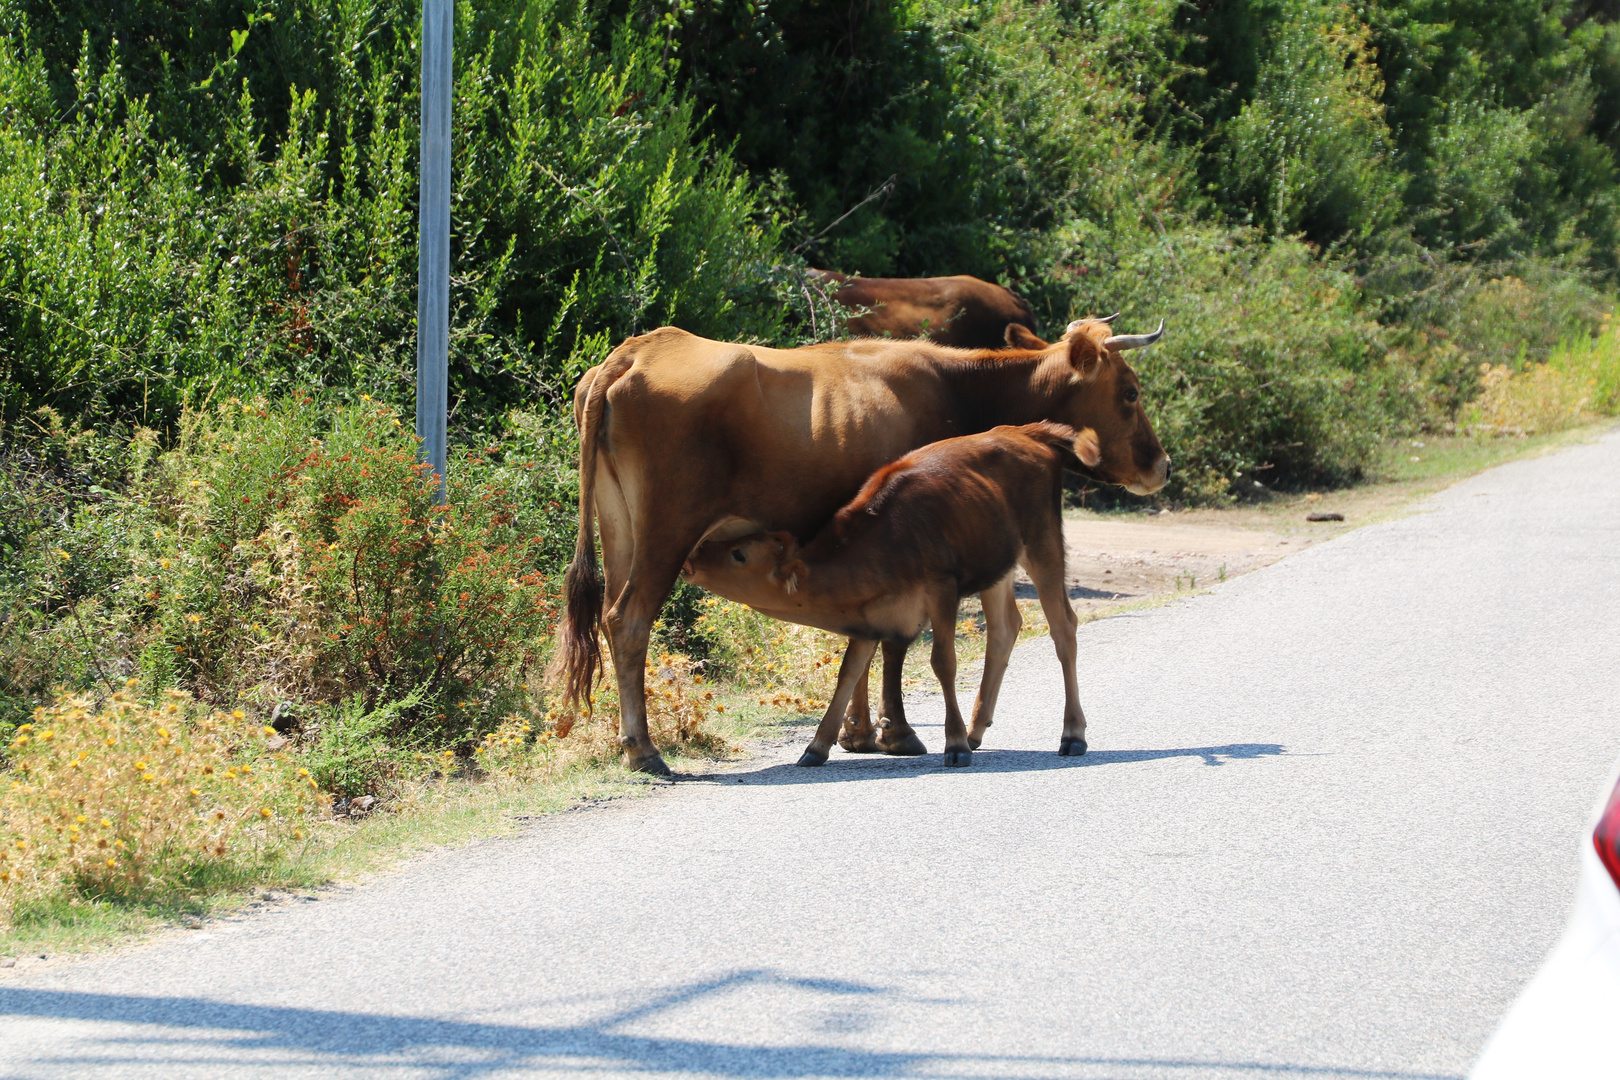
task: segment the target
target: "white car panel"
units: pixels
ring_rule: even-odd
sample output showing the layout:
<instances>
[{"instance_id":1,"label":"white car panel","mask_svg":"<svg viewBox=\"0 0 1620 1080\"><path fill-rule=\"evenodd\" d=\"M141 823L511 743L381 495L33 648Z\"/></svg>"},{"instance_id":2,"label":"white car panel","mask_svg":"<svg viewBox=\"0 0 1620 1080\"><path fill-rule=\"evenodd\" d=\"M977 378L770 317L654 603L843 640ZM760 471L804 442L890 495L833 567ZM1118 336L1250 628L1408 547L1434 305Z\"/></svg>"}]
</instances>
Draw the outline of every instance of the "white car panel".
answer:
<instances>
[{"instance_id":1,"label":"white car panel","mask_svg":"<svg viewBox=\"0 0 1620 1080\"><path fill-rule=\"evenodd\" d=\"M1582 834L1579 882L1574 910L1562 939L1496 1030L1470 1075L1471 1080L1552 1080L1620 1080L1620 891L1594 847L1593 832L1614 795L1616 778L1612 776L1589 826Z\"/></svg>"}]
</instances>

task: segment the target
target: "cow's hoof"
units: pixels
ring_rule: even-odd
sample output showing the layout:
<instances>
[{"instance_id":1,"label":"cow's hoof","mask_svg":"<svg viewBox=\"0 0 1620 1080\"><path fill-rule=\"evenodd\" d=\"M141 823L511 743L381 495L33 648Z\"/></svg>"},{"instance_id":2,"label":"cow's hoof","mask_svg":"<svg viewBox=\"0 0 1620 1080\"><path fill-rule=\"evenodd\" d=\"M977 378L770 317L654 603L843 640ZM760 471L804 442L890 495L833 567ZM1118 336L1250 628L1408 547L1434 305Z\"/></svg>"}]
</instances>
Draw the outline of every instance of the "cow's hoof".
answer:
<instances>
[{"instance_id":1,"label":"cow's hoof","mask_svg":"<svg viewBox=\"0 0 1620 1080\"><path fill-rule=\"evenodd\" d=\"M1060 756L1083 756L1087 751L1088 747L1084 738L1063 738L1060 743L1060 747L1058 752Z\"/></svg>"},{"instance_id":2,"label":"cow's hoof","mask_svg":"<svg viewBox=\"0 0 1620 1080\"><path fill-rule=\"evenodd\" d=\"M925 746L915 731L909 730L890 741L889 736L894 729L885 729L877 742L884 753L893 756L920 756L928 753Z\"/></svg>"},{"instance_id":3,"label":"cow's hoof","mask_svg":"<svg viewBox=\"0 0 1620 1080\"><path fill-rule=\"evenodd\" d=\"M849 753L878 753L881 749L876 731L870 727L862 728L845 727L839 736L838 744Z\"/></svg>"},{"instance_id":4,"label":"cow's hoof","mask_svg":"<svg viewBox=\"0 0 1620 1080\"><path fill-rule=\"evenodd\" d=\"M943 755L943 764L948 767L963 767L970 766L972 762L972 749L951 750L947 749Z\"/></svg>"},{"instance_id":5,"label":"cow's hoof","mask_svg":"<svg viewBox=\"0 0 1620 1080\"><path fill-rule=\"evenodd\" d=\"M968 736L968 742L971 749L978 750L982 746L984 734L983 732L976 733L970 732ZM986 727L990 726L987 723Z\"/></svg>"},{"instance_id":6,"label":"cow's hoof","mask_svg":"<svg viewBox=\"0 0 1620 1080\"><path fill-rule=\"evenodd\" d=\"M672 772L659 753L653 752L635 759L626 753L625 762L626 767L632 771L645 773L658 776L670 776Z\"/></svg>"},{"instance_id":7,"label":"cow's hoof","mask_svg":"<svg viewBox=\"0 0 1620 1080\"><path fill-rule=\"evenodd\" d=\"M828 759L827 754L816 751L812 748L805 751L797 762L798 767L814 767L824 765Z\"/></svg>"}]
</instances>

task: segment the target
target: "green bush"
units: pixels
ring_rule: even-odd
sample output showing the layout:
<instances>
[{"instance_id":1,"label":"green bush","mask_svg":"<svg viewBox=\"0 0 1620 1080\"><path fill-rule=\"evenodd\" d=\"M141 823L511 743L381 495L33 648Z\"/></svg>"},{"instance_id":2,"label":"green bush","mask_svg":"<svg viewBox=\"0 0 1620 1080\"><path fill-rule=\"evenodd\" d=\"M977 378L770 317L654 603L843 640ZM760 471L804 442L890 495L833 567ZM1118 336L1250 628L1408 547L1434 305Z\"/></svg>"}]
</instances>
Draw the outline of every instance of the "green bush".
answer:
<instances>
[{"instance_id":1,"label":"green bush","mask_svg":"<svg viewBox=\"0 0 1620 1080\"><path fill-rule=\"evenodd\" d=\"M387 701L368 709L364 694L357 694L340 704L325 710L300 760L320 789L349 797L384 793L387 782L414 771L422 771L422 755L413 751L411 744L423 742L409 735L409 716L423 702L420 688L397 699Z\"/></svg>"},{"instance_id":2,"label":"green bush","mask_svg":"<svg viewBox=\"0 0 1620 1080\"><path fill-rule=\"evenodd\" d=\"M120 482L56 516L18 513L20 549L10 562L0 637L14 714L40 704L54 684L90 690L137 676L151 693L178 686L209 702L251 702L267 714L279 701L335 705L358 695L366 711L417 694L408 714L415 727L448 743L471 739L525 700L525 680L543 665L556 596L552 580L572 542L571 438L525 416L510 422L548 456L528 459L495 446L459 454L451 469L447 505L437 506L413 437L391 408L371 401L326 408L305 397L276 404L235 401L183 415L176 449L158 453L148 434L128 440ZM42 456L109 442L58 427L39 439ZM48 505L54 488L32 502Z\"/></svg>"},{"instance_id":3,"label":"green bush","mask_svg":"<svg viewBox=\"0 0 1620 1080\"><path fill-rule=\"evenodd\" d=\"M1066 253L1079 312L1124 309L1142 331L1162 316L1167 329L1160 345L1131 357L1142 379L1148 411L1175 465L1171 496L1196 500L1223 498L1236 478L1262 473L1268 487L1345 483L1360 477L1386 433L1416 419L1416 403L1407 399L1415 380L1410 365L1392 364L1383 329L1359 310L1355 280L1346 267L1322 260L1297 242L1267 242L1256 232L1182 228L1163 239L1124 245L1094 231L1075 230Z\"/></svg>"},{"instance_id":4,"label":"green bush","mask_svg":"<svg viewBox=\"0 0 1620 1080\"><path fill-rule=\"evenodd\" d=\"M150 4L127 5L111 37L75 34L71 80L64 79L62 50L34 44L42 36L16 8L0 5L0 415L13 420L47 404L72 417L91 415L166 428L187 402L328 386L402 402L414 384L417 6L400 1L338 6L317 0L287 0L225 34L225 5L205 6L222 39L211 48L188 36L189 24ZM454 163L451 378L458 427L477 432L519 403L551 400L620 337L667 322L727 339L780 338L796 296L793 262L777 253L778 227L724 153L697 135L693 106L673 93L656 39L619 27L599 50L575 0L515 0L458 21ZM169 47L199 82L175 78ZM273 67L283 53L302 85ZM51 8L46 23L74 22Z\"/></svg>"}]
</instances>

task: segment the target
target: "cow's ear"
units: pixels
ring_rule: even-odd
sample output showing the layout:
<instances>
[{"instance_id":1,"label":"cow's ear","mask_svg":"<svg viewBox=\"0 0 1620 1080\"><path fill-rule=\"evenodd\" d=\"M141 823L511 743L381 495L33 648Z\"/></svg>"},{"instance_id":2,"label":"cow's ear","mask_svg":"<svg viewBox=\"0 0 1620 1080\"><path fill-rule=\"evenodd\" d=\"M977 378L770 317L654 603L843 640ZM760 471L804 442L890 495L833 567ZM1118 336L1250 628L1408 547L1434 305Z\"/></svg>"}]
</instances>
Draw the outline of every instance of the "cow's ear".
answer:
<instances>
[{"instance_id":1,"label":"cow's ear","mask_svg":"<svg viewBox=\"0 0 1620 1080\"><path fill-rule=\"evenodd\" d=\"M1075 436L1072 444L1075 455L1084 466L1093 467L1099 464L1101 460L1100 442L1095 431L1089 427L1079 431Z\"/></svg>"},{"instance_id":2,"label":"cow's ear","mask_svg":"<svg viewBox=\"0 0 1620 1080\"><path fill-rule=\"evenodd\" d=\"M802 560L794 559L781 566L773 575L788 595L795 595L800 586L809 577L809 571L807 566Z\"/></svg>"},{"instance_id":3,"label":"cow's ear","mask_svg":"<svg viewBox=\"0 0 1620 1080\"><path fill-rule=\"evenodd\" d=\"M1037 336L1028 328L1019 323L1010 323L1006 326L1004 337L1007 345L1012 348L1034 351L1044 350L1048 347L1048 343Z\"/></svg>"},{"instance_id":4,"label":"cow's ear","mask_svg":"<svg viewBox=\"0 0 1620 1080\"><path fill-rule=\"evenodd\" d=\"M1065 337L1069 350L1069 362L1079 376L1088 379L1094 375L1100 366L1103 356L1103 352L1099 343L1087 333L1070 333Z\"/></svg>"}]
</instances>

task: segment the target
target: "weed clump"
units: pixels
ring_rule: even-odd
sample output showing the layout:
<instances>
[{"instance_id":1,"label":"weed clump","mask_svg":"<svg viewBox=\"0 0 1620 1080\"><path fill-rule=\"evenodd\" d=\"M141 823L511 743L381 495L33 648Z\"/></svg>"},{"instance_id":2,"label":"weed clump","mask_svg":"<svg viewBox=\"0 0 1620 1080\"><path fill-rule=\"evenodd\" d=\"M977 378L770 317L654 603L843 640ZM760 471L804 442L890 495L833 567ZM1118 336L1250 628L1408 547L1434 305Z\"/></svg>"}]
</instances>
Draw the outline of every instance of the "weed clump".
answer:
<instances>
[{"instance_id":1,"label":"weed clump","mask_svg":"<svg viewBox=\"0 0 1620 1080\"><path fill-rule=\"evenodd\" d=\"M702 673L706 665L683 654L665 652L649 660L645 669L646 704L649 733L659 751L708 756L721 756L735 749L707 726L708 721L725 711ZM545 713L546 727L534 740L558 754L561 762L603 762L617 759L620 755L617 688L610 681L591 697L585 711L562 705Z\"/></svg>"},{"instance_id":2,"label":"weed clump","mask_svg":"<svg viewBox=\"0 0 1620 1080\"><path fill-rule=\"evenodd\" d=\"M709 665L713 675L751 689L770 691L758 699L761 704L807 713L824 710L834 691L844 638L807 626L773 620L743 605L709 595L700 601L701 613L695 623L696 631L711 643Z\"/></svg>"},{"instance_id":3,"label":"weed clump","mask_svg":"<svg viewBox=\"0 0 1620 1080\"><path fill-rule=\"evenodd\" d=\"M179 690L143 702L125 688L98 703L88 695L70 695L36 711L31 722L20 726L7 748L11 766L0 794L0 926L18 909L69 888L84 894L133 899L160 891L181 892L208 876L274 862L307 834L310 816L323 802L315 782L294 756L268 750L270 730L254 726L241 711L210 711Z\"/></svg>"}]
</instances>

